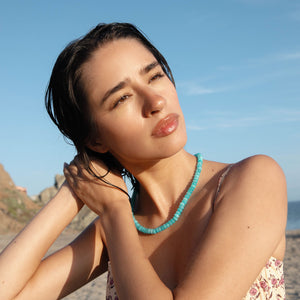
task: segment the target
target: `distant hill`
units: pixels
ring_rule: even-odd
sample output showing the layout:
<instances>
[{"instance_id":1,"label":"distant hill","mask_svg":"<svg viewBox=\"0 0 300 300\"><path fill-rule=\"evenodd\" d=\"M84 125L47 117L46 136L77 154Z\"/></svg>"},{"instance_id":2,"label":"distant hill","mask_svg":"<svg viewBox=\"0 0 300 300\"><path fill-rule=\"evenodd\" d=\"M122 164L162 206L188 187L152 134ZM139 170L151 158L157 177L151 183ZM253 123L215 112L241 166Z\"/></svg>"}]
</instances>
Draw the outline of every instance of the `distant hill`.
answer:
<instances>
[{"instance_id":1,"label":"distant hill","mask_svg":"<svg viewBox=\"0 0 300 300\"><path fill-rule=\"evenodd\" d=\"M0 234L16 233L20 231L32 218L58 191L65 179L63 175L56 175L54 179L54 185L46 188L38 195L32 198L27 195L25 188L21 188L15 185L11 177L5 170L2 164L0 164ZM89 224L97 217L88 207L84 206L68 227L76 231L84 229Z\"/></svg>"},{"instance_id":2,"label":"distant hill","mask_svg":"<svg viewBox=\"0 0 300 300\"><path fill-rule=\"evenodd\" d=\"M0 164L0 234L6 233L17 232L21 230L24 226L38 211L41 207L39 204L35 203L27 196L26 191L21 189L16 186L10 176L5 170L2 164Z\"/></svg>"}]
</instances>

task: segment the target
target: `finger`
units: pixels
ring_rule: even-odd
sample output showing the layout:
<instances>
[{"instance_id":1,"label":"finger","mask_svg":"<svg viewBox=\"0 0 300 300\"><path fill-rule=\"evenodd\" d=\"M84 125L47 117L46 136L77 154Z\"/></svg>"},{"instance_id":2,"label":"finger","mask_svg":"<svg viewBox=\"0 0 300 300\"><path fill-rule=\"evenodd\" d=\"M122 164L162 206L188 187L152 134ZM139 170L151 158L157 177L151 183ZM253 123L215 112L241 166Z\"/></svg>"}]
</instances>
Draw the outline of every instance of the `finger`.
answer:
<instances>
[{"instance_id":1,"label":"finger","mask_svg":"<svg viewBox=\"0 0 300 300\"><path fill-rule=\"evenodd\" d=\"M88 179L87 172L84 171L86 171L83 165L81 160L77 157L75 157L73 165L74 168L76 168L77 176L81 178L82 179L86 180Z\"/></svg>"},{"instance_id":2,"label":"finger","mask_svg":"<svg viewBox=\"0 0 300 300\"><path fill-rule=\"evenodd\" d=\"M82 199L81 186L82 179L81 179L74 173L76 169L73 165L73 167L65 163L64 166L64 174L66 178L67 183L71 189L72 193L79 199Z\"/></svg>"},{"instance_id":3,"label":"finger","mask_svg":"<svg viewBox=\"0 0 300 300\"><path fill-rule=\"evenodd\" d=\"M64 169L63 171L66 179L70 186L72 187L76 186L75 179L75 177L70 170L70 166L68 164L64 163Z\"/></svg>"},{"instance_id":4,"label":"finger","mask_svg":"<svg viewBox=\"0 0 300 300\"><path fill-rule=\"evenodd\" d=\"M79 165L83 165L83 163L79 156L80 155L76 155L73 160L75 164Z\"/></svg>"},{"instance_id":5,"label":"finger","mask_svg":"<svg viewBox=\"0 0 300 300\"><path fill-rule=\"evenodd\" d=\"M72 176L76 176L78 180L91 180L91 177L86 169L83 164L81 158L80 160L79 156L75 156L75 157L68 167L70 172L74 175Z\"/></svg>"}]
</instances>

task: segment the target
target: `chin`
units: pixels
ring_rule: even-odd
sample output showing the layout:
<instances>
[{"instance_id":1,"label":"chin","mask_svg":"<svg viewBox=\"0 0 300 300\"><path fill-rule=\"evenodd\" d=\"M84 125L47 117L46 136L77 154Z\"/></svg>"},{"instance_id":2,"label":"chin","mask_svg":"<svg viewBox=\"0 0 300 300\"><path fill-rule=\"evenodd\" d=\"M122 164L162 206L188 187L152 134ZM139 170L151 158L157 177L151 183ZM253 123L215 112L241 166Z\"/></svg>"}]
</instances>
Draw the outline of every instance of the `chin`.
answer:
<instances>
[{"instance_id":1,"label":"chin","mask_svg":"<svg viewBox=\"0 0 300 300\"><path fill-rule=\"evenodd\" d=\"M176 154L182 150L183 150L187 142L187 136L185 135L179 138L169 139L171 140L167 142L163 145L160 145L159 151L162 155L161 159L162 158L165 158L170 157Z\"/></svg>"}]
</instances>

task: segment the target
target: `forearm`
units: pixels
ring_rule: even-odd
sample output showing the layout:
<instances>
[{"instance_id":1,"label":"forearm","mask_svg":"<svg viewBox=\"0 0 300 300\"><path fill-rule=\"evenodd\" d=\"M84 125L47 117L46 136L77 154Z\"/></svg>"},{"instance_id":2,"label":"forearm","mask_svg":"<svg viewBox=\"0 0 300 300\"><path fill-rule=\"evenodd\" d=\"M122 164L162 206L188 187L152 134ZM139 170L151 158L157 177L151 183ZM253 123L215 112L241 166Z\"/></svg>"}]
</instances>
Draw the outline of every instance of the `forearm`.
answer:
<instances>
[{"instance_id":1,"label":"forearm","mask_svg":"<svg viewBox=\"0 0 300 300\"><path fill-rule=\"evenodd\" d=\"M52 244L62 231L67 226L82 207L82 203L73 196L67 184L64 184L58 193L16 237L0 255L0 299L10 299L21 291L28 281L36 271L42 259Z\"/></svg>"},{"instance_id":2,"label":"forearm","mask_svg":"<svg viewBox=\"0 0 300 300\"><path fill-rule=\"evenodd\" d=\"M139 240L138 234L133 221L130 209L126 204L122 209L118 208L113 208L106 213L100 218L106 237L107 246L113 272L115 285L120 299L173 299L172 291L166 287L157 274L147 257L145 257L144 251Z\"/></svg>"}]
</instances>

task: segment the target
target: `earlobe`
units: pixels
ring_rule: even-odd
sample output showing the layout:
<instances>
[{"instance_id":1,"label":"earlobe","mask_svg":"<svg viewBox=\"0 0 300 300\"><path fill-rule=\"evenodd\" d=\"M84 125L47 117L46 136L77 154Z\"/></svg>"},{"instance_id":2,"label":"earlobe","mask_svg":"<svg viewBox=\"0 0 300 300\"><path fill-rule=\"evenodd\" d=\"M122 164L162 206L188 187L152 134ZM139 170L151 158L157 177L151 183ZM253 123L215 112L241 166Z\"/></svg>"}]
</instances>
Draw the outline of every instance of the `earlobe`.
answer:
<instances>
[{"instance_id":1,"label":"earlobe","mask_svg":"<svg viewBox=\"0 0 300 300\"><path fill-rule=\"evenodd\" d=\"M95 152L102 153L103 153L103 154L109 151L108 147L103 144L99 142L92 142L94 143L89 143L88 148L89 148Z\"/></svg>"}]
</instances>

